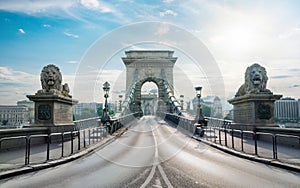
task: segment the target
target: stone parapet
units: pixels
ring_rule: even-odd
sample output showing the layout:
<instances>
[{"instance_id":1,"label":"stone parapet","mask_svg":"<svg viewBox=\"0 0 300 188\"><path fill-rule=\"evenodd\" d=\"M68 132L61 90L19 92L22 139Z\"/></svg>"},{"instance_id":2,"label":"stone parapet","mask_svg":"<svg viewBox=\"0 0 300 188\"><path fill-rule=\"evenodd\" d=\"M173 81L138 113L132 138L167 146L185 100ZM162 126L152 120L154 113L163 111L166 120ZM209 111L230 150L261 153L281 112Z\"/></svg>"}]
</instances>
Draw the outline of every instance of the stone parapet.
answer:
<instances>
[{"instance_id":1,"label":"stone parapet","mask_svg":"<svg viewBox=\"0 0 300 188\"><path fill-rule=\"evenodd\" d=\"M27 97L31 100L35 102L35 123L33 126L43 127L52 126L72 126L74 125L73 120L72 105L77 103L77 101L72 99L73 98L62 96L63 95L42 94L38 94L34 95L27 95Z\"/></svg>"},{"instance_id":2,"label":"stone parapet","mask_svg":"<svg viewBox=\"0 0 300 188\"><path fill-rule=\"evenodd\" d=\"M275 126L274 123L274 102L282 97L282 95L264 94L259 93L261 94L248 94L241 96L228 100L229 103L233 105L233 115L234 123L239 124L245 126L245 125L252 126Z\"/></svg>"}]
</instances>

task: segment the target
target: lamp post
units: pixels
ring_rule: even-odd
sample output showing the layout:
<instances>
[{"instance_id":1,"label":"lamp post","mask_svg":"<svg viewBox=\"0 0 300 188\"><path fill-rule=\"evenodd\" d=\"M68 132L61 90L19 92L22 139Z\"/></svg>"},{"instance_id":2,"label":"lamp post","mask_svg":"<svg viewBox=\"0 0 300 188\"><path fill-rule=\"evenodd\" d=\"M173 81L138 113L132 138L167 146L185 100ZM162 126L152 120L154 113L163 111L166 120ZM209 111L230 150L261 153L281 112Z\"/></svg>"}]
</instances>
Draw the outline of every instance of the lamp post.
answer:
<instances>
[{"instance_id":1,"label":"lamp post","mask_svg":"<svg viewBox=\"0 0 300 188\"><path fill-rule=\"evenodd\" d=\"M200 102L202 87L200 86L196 87L195 87L197 99L198 99L197 104L198 102L197 107L197 113L195 121L196 121L195 128L195 132L197 135L198 133L200 137L204 136L204 131L203 126L207 125L206 124L206 121L203 116L202 113L201 104Z\"/></svg>"},{"instance_id":2,"label":"lamp post","mask_svg":"<svg viewBox=\"0 0 300 188\"><path fill-rule=\"evenodd\" d=\"M181 106L181 110L183 110L184 100L184 95L180 95L180 100Z\"/></svg>"},{"instance_id":3,"label":"lamp post","mask_svg":"<svg viewBox=\"0 0 300 188\"><path fill-rule=\"evenodd\" d=\"M195 87L197 99L198 99L197 102L197 112L196 119L196 123L201 124L204 118L203 118L201 106L200 100L201 96L202 87L200 86L196 87Z\"/></svg>"},{"instance_id":4,"label":"lamp post","mask_svg":"<svg viewBox=\"0 0 300 188\"><path fill-rule=\"evenodd\" d=\"M120 95L119 96L119 111L122 112L122 105L121 107L122 103L122 97L124 96Z\"/></svg>"},{"instance_id":5,"label":"lamp post","mask_svg":"<svg viewBox=\"0 0 300 188\"><path fill-rule=\"evenodd\" d=\"M103 89L104 93L105 103L103 111L103 114L101 120L102 123L105 124L109 121L110 121L110 118L108 114L108 109L107 98L110 96L108 95L110 88L110 84L107 82L106 81L103 85Z\"/></svg>"}]
</instances>

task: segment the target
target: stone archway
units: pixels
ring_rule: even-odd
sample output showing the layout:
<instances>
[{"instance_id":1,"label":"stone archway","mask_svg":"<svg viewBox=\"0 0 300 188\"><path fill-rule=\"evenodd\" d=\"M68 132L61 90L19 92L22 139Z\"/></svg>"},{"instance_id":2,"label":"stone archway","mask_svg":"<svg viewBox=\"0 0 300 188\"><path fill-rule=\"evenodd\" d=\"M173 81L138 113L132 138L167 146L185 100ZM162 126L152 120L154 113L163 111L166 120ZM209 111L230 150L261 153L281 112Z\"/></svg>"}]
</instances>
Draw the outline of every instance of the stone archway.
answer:
<instances>
[{"instance_id":1,"label":"stone archway","mask_svg":"<svg viewBox=\"0 0 300 188\"><path fill-rule=\"evenodd\" d=\"M135 85L134 97L132 103L130 103L130 108L132 112L137 112L142 113L141 104L141 89L145 82L151 82L155 83L158 89L158 111L163 110L164 106L168 104L169 99L167 94L166 87L165 87L167 83L162 79L161 78L149 77L144 79L137 81Z\"/></svg>"},{"instance_id":2,"label":"stone archway","mask_svg":"<svg viewBox=\"0 0 300 188\"><path fill-rule=\"evenodd\" d=\"M164 105L168 105L169 100L168 93L173 93L173 70L177 57L173 57L174 51L162 50L144 50L140 51L134 50L124 52L127 56L122 58L123 61L126 67L126 98L130 98L129 108L131 112L141 112L141 88L145 82L153 82L157 85L158 89L158 99L159 103L158 107L160 111L161 110L160 106Z\"/></svg>"}]
</instances>

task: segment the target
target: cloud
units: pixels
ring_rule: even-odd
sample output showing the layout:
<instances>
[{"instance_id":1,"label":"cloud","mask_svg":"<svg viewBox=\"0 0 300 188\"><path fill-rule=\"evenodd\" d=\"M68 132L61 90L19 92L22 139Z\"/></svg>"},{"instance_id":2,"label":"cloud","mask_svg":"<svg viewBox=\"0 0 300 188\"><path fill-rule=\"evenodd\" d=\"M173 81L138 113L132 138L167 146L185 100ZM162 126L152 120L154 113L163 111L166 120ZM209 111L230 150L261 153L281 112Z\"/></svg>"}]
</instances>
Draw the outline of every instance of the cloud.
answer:
<instances>
[{"instance_id":1,"label":"cloud","mask_svg":"<svg viewBox=\"0 0 300 188\"><path fill-rule=\"evenodd\" d=\"M82 74L79 69L79 73L75 75L75 81L76 82L69 84L74 86L73 94L74 98L75 98L82 102L92 101L97 102L102 102L103 100L103 93L102 86L106 81L110 83L110 95L109 100L113 101L118 100L118 95L121 94L125 95L126 80L126 76L124 71L111 69L112 70L99 70L99 69L95 67L90 71Z\"/></svg>"},{"instance_id":2,"label":"cloud","mask_svg":"<svg viewBox=\"0 0 300 188\"><path fill-rule=\"evenodd\" d=\"M45 16L57 15L61 17L74 18L83 22L92 24L91 22L83 18L86 16L87 10L97 11L101 13L113 13L119 20L123 20L124 16L114 9L112 5L108 3L104 3L97 0L45 0L39 1L25 0L19 1L21 0L11 0L7 1L0 1L0 10L12 12L19 12L27 14L34 16L47 15ZM46 23L44 26L45 27L49 26ZM90 16L89 12L87 16Z\"/></svg>"},{"instance_id":3,"label":"cloud","mask_svg":"<svg viewBox=\"0 0 300 188\"><path fill-rule=\"evenodd\" d=\"M0 98L0 104L15 104L17 100L26 99L25 95L29 94L33 94L37 91L40 86L39 79L39 75L35 75L20 71L13 70L8 67L0 67L0 85L1 89Z\"/></svg>"},{"instance_id":4,"label":"cloud","mask_svg":"<svg viewBox=\"0 0 300 188\"><path fill-rule=\"evenodd\" d=\"M123 46L125 47L129 47L130 50L146 50L146 48L142 46L140 46L129 44L125 44L124 42Z\"/></svg>"},{"instance_id":5,"label":"cloud","mask_svg":"<svg viewBox=\"0 0 300 188\"><path fill-rule=\"evenodd\" d=\"M296 69L289 69L290 72L300 72L300 69L298 68L294 68Z\"/></svg>"},{"instance_id":6,"label":"cloud","mask_svg":"<svg viewBox=\"0 0 300 188\"><path fill-rule=\"evenodd\" d=\"M47 0L39 1L25 0L19 1L21 0L12 0L8 1L0 1L0 10L5 10L18 12L33 13L45 12L48 9L58 8L65 9L69 8L74 5L75 2L76 4L76 1L72 0L63 0L65 1L57 0Z\"/></svg>"},{"instance_id":7,"label":"cloud","mask_svg":"<svg viewBox=\"0 0 300 188\"><path fill-rule=\"evenodd\" d=\"M11 75L12 74L12 70L6 67L0 67L0 79L1 77L2 76L7 75Z\"/></svg>"},{"instance_id":8,"label":"cloud","mask_svg":"<svg viewBox=\"0 0 300 188\"><path fill-rule=\"evenodd\" d=\"M291 88L296 88L300 87L300 85L296 84L288 87Z\"/></svg>"},{"instance_id":9,"label":"cloud","mask_svg":"<svg viewBox=\"0 0 300 188\"><path fill-rule=\"evenodd\" d=\"M299 38L300 34L300 28L296 27L298 28L293 28L286 32L279 35L279 38L282 39L290 39L290 38L298 36Z\"/></svg>"},{"instance_id":10,"label":"cloud","mask_svg":"<svg viewBox=\"0 0 300 188\"><path fill-rule=\"evenodd\" d=\"M19 31L19 33L23 34L27 33L21 28L17 30Z\"/></svg>"},{"instance_id":11,"label":"cloud","mask_svg":"<svg viewBox=\"0 0 300 188\"><path fill-rule=\"evenodd\" d=\"M80 3L84 6L88 8L92 8L90 9L94 8L98 8L100 5L99 1L95 0L81 0Z\"/></svg>"},{"instance_id":12,"label":"cloud","mask_svg":"<svg viewBox=\"0 0 300 188\"><path fill-rule=\"evenodd\" d=\"M148 20L159 20L170 21L182 28L190 31L205 43L217 61L223 74L227 92L233 94L243 82L245 69L255 60L259 60L268 71L270 84L279 92L293 91L298 89L287 88L292 85L296 85L299 81L299 72L289 72L289 68L299 69L299 45L300 27L295 12L287 7L279 7L280 3L276 1L268 6L264 6L268 3L262 3L258 6L257 2L245 3L228 1L224 2L203 0L199 1L192 0L188 1L176 1L176 7L172 10L167 10L173 8L168 4L140 3L131 1L131 4L124 0L120 0L113 4L105 3L101 1L89 0L45 0L41 1L23 0L11 0L9 1L0 1L0 10L6 10L30 13L48 13L44 15L52 14L67 15L82 21L87 18L89 22L112 29L118 26L114 23L124 23L126 19L129 22ZM169 32L169 28L163 25L156 32L157 35L162 35ZM64 35L74 38L79 38L79 36L70 32L66 28ZM47 19L39 26L48 27L52 27L46 23L52 23ZM132 45L132 49L145 49L142 45ZM169 41L161 41L162 46L172 46ZM174 3L174 0L162 0L163 3ZM68 59L65 63L72 64L76 62ZM6 75L2 81L13 79ZM27 27L22 29L27 35L29 32ZM77 31L82 39L85 33ZM23 25L16 27L15 32L23 33L17 28ZM100 13L115 12L112 14L102 14ZM295 95L299 96L299 92L295 91ZM99 33L96 35L101 35L105 33ZM0 70L5 71L9 72L9 70Z\"/></svg>"},{"instance_id":13,"label":"cloud","mask_svg":"<svg viewBox=\"0 0 300 188\"><path fill-rule=\"evenodd\" d=\"M161 23L156 32L155 35L160 35L158 36L163 35L169 32L170 31L170 27L169 24L163 23Z\"/></svg>"},{"instance_id":14,"label":"cloud","mask_svg":"<svg viewBox=\"0 0 300 188\"><path fill-rule=\"evenodd\" d=\"M170 3L174 1L175 0L163 0L163 3Z\"/></svg>"},{"instance_id":15,"label":"cloud","mask_svg":"<svg viewBox=\"0 0 300 188\"><path fill-rule=\"evenodd\" d=\"M43 27L48 28L52 26L48 24L43 24Z\"/></svg>"},{"instance_id":16,"label":"cloud","mask_svg":"<svg viewBox=\"0 0 300 188\"><path fill-rule=\"evenodd\" d=\"M79 38L79 36L68 32L64 32L65 35L69 37L78 38Z\"/></svg>"},{"instance_id":17,"label":"cloud","mask_svg":"<svg viewBox=\"0 0 300 188\"><path fill-rule=\"evenodd\" d=\"M99 10L100 12L105 13L115 12L116 11L112 9L109 5L102 3L101 3L97 0L80 0L80 3L85 7L89 9L95 10Z\"/></svg>"},{"instance_id":18,"label":"cloud","mask_svg":"<svg viewBox=\"0 0 300 188\"><path fill-rule=\"evenodd\" d=\"M177 16L177 13L172 10L167 10L163 12L161 12L159 13L160 17L163 17L167 15L176 16Z\"/></svg>"},{"instance_id":19,"label":"cloud","mask_svg":"<svg viewBox=\"0 0 300 188\"><path fill-rule=\"evenodd\" d=\"M269 78L274 79L280 79L294 77L290 75L279 75L277 76L272 76Z\"/></svg>"},{"instance_id":20,"label":"cloud","mask_svg":"<svg viewBox=\"0 0 300 188\"><path fill-rule=\"evenodd\" d=\"M74 60L71 60L66 63L70 64L77 64L78 62Z\"/></svg>"}]
</instances>

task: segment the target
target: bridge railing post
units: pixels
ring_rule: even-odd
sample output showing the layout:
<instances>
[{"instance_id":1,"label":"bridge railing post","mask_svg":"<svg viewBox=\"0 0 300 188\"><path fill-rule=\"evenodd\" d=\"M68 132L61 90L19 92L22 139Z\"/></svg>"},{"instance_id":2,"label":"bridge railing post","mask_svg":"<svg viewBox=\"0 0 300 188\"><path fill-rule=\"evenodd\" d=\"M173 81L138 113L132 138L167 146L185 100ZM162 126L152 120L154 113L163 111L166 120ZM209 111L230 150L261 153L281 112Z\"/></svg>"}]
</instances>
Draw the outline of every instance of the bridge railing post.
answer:
<instances>
[{"instance_id":1,"label":"bridge railing post","mask_svg":"<svg viewBox=\"0 0 300 188\"><path fill-rule=\"evenodd\" d=\"M257 146L257 135L255 131L254 133L254 137L255 151L255 155L258 155Z\"/></svg>"}]
</instances>

